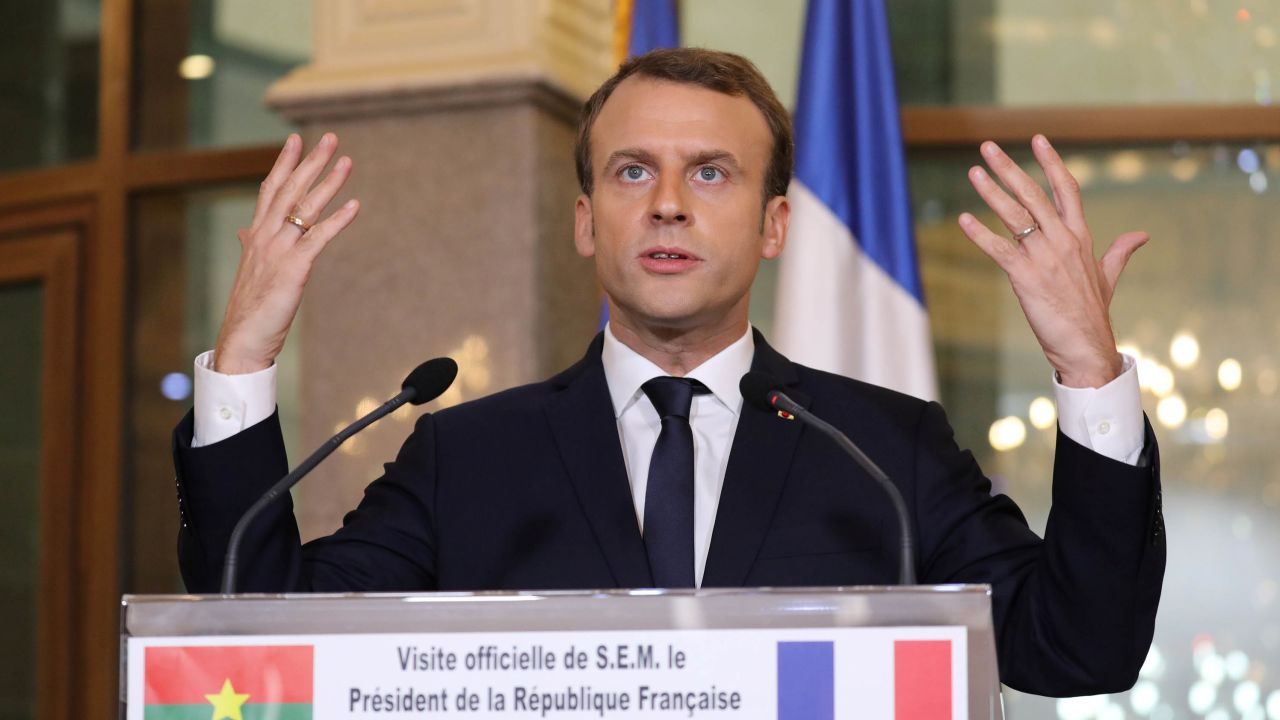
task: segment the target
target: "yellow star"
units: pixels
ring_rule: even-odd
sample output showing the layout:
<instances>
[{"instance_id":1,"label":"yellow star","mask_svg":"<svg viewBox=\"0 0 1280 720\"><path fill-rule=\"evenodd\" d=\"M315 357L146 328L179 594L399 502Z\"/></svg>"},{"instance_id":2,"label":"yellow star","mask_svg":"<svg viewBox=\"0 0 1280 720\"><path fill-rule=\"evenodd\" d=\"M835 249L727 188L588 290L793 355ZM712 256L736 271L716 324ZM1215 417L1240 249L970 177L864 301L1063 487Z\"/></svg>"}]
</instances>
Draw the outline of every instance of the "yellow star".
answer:
<instances>
[{"instance_id":1,"label":"yellow star","mask_svg":"<svg viewBox=\"0 0 1280 720\"><path fill-rule=\"evenodd\" d=\"M241 707L249 698L249 694L237 694L234 690L228 678L226 678L219 694L205 694L206 699L214 706L211 720L242 720Z\"/></svg>"}]
</instances>

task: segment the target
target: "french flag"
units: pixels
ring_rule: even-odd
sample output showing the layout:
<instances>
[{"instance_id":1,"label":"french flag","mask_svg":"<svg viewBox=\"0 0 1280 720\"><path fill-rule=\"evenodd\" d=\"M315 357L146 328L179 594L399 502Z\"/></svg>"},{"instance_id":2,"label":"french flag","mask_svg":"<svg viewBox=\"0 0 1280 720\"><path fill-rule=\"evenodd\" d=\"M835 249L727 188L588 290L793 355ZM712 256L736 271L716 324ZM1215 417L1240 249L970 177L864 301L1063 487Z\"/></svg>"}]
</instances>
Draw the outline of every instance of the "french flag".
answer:
<instances>
[{"instance_id":1,"label":"french flag","mask_svg":"<svg viewBox=\"0 0 1280 720\"><path fill-rule=\"evenodd\" d=\"M809 0L798 98L795 112L796 174L788 192L792 211L788 242L779 270L774 336L781 351L797 362L928 399L938 398L932 345L917 260L887 24L881 0Z\"/></svg>"},{"instance_id":2,"label":"french flag","mask_svg":"<svg viewBox=\"0 0 1280 720\"><path fill-rule=\"evenodd\" d=\"M615 30L614 57L616 63L621 64L624 60L641 55L656 49L679 47L678 16L675 0L615 0L614 11Z\"/></svg>"},{"instance_id":3,"label":"french flag","mask_svg":"<svg viewBox=\"0 0 1280 720\"><path fill-rule=\"evenodd\" d=\"M949 720L953 717L952 694L952 648L949 640L896 640L892 643L893 687L885 690L892 693L892 720ZM777 646L777 720L834 720L837 716L838 674L835 659L834 643L829 641L779 642ZM847 706L840 716L847 716L851 708Z\"/></svg>"}]
</instances>

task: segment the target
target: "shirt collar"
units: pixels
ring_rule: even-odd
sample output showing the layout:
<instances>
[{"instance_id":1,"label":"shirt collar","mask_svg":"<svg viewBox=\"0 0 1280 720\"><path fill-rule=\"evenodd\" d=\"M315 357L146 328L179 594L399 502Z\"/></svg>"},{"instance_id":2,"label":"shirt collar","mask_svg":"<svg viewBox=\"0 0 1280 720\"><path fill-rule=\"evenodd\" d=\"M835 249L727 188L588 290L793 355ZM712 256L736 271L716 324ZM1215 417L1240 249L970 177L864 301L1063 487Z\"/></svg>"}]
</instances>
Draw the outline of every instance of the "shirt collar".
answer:
<instances>
[{"instance_id":1,"label":"shirt collar","mask_svg":"<svg viewBox=\"0 0 1280 720\"><path fill-rule=\"evenodd\" d=\"M650 379L668 375L665 371L618 340L607 325L604 331L602 362L615 414L618 418L641 394L641 386ZM742 337L688 373L686 377L699 380L708 388L716 399L736 415L743 405L739 384L742 376L749 371L754 355L754 339L750 325Z\"/></svg>"}]
</instances>

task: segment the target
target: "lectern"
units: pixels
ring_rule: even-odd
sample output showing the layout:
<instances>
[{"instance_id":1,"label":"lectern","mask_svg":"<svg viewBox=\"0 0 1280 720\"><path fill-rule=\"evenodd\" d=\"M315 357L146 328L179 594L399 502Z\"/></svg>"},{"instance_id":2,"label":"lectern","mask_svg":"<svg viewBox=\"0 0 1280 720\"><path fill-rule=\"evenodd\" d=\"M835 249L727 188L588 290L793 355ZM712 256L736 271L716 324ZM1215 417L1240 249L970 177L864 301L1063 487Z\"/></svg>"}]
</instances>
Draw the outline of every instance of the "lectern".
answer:
<instances>
[{"instance_id":1,"label":"lectern","mask_svg":"<svg viewBox=\"0 0 1280 720\"><path fill-rule=\"evenodd\" d=\"M222 720L445 717L480 718L765 718L782 720L877 719L891 720L1002 719L989 586L947 586L563 592L188 596L124 596L122 626L122 716L131 720Z\"/></svg>"}]
</instances>

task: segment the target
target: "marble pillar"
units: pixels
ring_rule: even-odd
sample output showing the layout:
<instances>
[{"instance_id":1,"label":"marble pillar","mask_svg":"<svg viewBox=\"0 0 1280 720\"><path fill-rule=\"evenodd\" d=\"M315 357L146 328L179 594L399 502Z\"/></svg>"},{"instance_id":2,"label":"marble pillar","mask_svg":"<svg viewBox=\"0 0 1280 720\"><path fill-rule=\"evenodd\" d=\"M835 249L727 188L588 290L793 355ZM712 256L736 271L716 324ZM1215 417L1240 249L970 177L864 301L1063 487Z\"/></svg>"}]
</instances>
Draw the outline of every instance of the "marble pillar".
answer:
<instances>
[{"instance_id":1,"label":"marble pillar","mask_svg":"<svg viewBox=\"0 0 1280 720\"><path fill-rule=\"evenodd\" d=\"M582 100L612 71L609 0L317 0L314 7L315 43L312 63L286 76L269 91L267 103L301 127L309 146L325 131L335 132L354 163L352 178L334 206L352 196L363 202L360 218L323 253L310 280L293 341L300 343L301 446L308 449L397 391L401 380L420 360L450 355L460 364L460 376L447 395L428 406L402 410L345 444L297 491L297 512L304 540L331 532L358 502L364 486L391 460L423 410L429 411L545 377L578 359L595 330L601 299L592 263L577 256L572 245L573 202L578 192L572 157L575 117Z\"/></svg>"}]
</instances>

